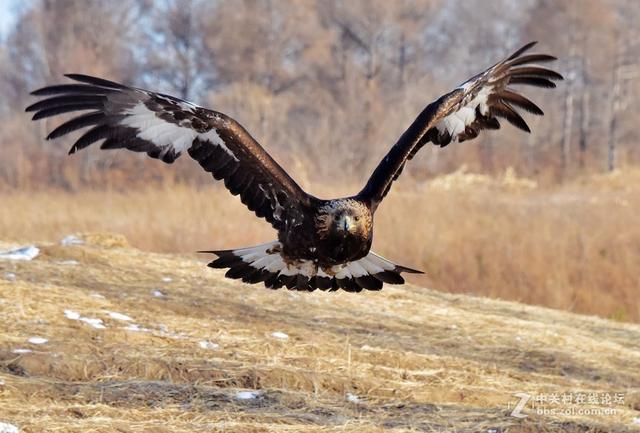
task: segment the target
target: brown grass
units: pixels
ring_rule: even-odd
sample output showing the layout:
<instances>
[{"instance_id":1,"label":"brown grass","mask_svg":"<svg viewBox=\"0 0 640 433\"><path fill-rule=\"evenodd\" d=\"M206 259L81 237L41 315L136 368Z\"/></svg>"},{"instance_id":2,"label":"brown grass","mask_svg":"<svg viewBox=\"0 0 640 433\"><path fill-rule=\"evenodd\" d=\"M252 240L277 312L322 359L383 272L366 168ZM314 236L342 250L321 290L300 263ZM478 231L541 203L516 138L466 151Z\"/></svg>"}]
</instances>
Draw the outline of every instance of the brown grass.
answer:
<instances>
[{"instance_id":1,"label":"brown grass","mask_svg":"<svg viewBox=\"0 0 640 433\"><path fill-rule=\"evenodd\" d=\"M87 245L66 247L40 242L41 253L33 262L0 262L0 421L13 423L24 432L176 432L205 431L250 433L255 432L488 432L631 432L640 407L640 326L513 303L437 292L414 286L391 287L367 295L342 293L303 293L263 290L222 278L222 272L203 267L201 262L132 250L121 237L84 236ZM623 400L609 405L590 403L561 405L562 409L615 409L609 414L539 415L529 402L524 420L509 416L518 392L540 395L623 393ZM63 315L65 308L105 321L106 329L97 329ZM145 332L124 330L127 323L108 317L108 311L128 314ZM236 400L237 391L260 390L260 398L247 401ZM216 351L198 348L202 339L220 344ZM33 345L26 341L34 335L49 339L45 345ZM289 334L286 341L271 337L274 330ZM151 291L158 289L166 294L165 298L152 297ZM32 349L30 354L13 353L18 348ZM348 392L360 398L358 402L347 401Z\"/></svg>"},{"instance_id":2,"label":"brown grass","mask_svg":"<svg viewBox=\"0 0 640 433\"><path fill-rule=\"evenodd\" d=\"M405 180L400 181L383 204L377 216L374 247L376 251L402 264L427 271L424 277L411 277L411 281L442 291L476 294L542 305L617 319L636 321L640 319L640 223L640 170L632 170L583 179L561 187L539 187L532 181L516 178L511 171L498 179L461 171L420 184ZM36 240L53 241L73 232L102 231L121 233L136 247L147 251L189 253L201 249L241 247L275 239L275 233L267 224L257 219L218 185L206 188L179 186L122 192L114 191L84 191L73 193L58 191L5 192L0 195L0 239L13 241ZM336 190L326 186L320 196L335 196ZM355 185L341 188L338 193L347 194L358 189Z\"/></svg>"}]
</instances>

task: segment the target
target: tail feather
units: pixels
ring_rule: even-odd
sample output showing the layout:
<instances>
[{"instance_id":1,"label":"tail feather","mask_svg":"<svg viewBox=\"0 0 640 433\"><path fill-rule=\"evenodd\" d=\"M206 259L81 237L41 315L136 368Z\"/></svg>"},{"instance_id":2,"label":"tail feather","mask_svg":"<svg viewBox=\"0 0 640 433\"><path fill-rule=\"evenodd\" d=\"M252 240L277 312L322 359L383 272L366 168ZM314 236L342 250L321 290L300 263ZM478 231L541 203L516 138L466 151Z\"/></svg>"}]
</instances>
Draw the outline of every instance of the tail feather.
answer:
<instances>
[{"instance_id":1,"label":"tail feather","mask_svg":"<svg viewBox=\"0 0 640 433\"><path fill-rule=\"evenodd\" d=\"M319 289L325 291L334 291L341 289L351 292L359 292L363 290L381 290L384 284L404 284L405 280L401 275L402 272L413 273L423 273L421 271L398 265L372 252L358 260L326 268L320 267L310 260L301 260L293 261L285 259L282 255L282 246L278 240L256 246L232 250L198 251L202 253L212 253L219 257L208 264L211 268L228 269L225 276L232 279L239 279L250 284L263 283L267 288L276 289L283 287L293 290L312 291Z\"/></svg>"}]
</instances>

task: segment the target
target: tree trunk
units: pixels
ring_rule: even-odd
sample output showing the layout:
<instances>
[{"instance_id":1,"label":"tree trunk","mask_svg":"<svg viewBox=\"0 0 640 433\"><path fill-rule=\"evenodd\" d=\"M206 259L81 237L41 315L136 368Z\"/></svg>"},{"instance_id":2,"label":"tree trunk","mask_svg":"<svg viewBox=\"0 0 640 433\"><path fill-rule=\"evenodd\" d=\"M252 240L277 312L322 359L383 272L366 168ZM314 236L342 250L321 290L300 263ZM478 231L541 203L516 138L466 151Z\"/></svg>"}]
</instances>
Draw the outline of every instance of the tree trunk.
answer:
<instances>
[{"instance_id":1,"label":"tree trunk","mask_svg":"<svg viewBox=\"0 0 640 433\"><path fill-rule=\"evenodd\" d=\"M612 89L610 93L610 116L608 140L607 163L607 167L608 171L614 171L617 167L617 130L618 124L617 119L617 115L619 111L621 98L621 72L620 49L615 62L612 81Z\"/></svg>"},{"instance_id":2,"label":"tree trunk","mask_svg":"<svg viewBox=\"0 0 640 433\"><path fill-rule=\"evenodd\" d=\"M581 119L579 139L579 160L580 168L584 170L588 143L588 138L590 118L590 94L586 84L583 89L583 93L581 103L581 108L580 113Z\"/></svg>"},{"instance_id":3,"label":"tree trunk","mask_svg":"<svg viewBox=\"0 0 640 433\"><path fill-rule=\"evenodd\" d=\"M565 104L563 128L563 134L561 144L561 157L560 178L563 179L566 177L570 164L570 152L573 116L573 105L574 100L573 96L576 74L576 56L577 50L575 37L571 37L571 42L569 62L570 62L569 70L565 96Z\"/></svg>"},{"instance_id":4,"label":"tree trunk","mask_svg":"<svg viewBox=\"0 0 640 433\"><path fill-rule=\"evenodd\" d=\"M570 83L567 87L565 98L565 109L563 131L563 138L561 144L561 169L560 174L561 178L565 178L570 164L570 149L572 128L573 112L573 91Z\"/></svg>"},{"instance_id":5,"label":"tree trunk","mask_svg":"<svg viewBox=\"0 0 640 433\"><path fill-rule=\"evenodd\" d=\"M406 44L404 32L401 36L398 61L398 70L399 76L398 83L398 87L401 88L403 87L405 79L406 55Z\"/></svg>"}]
</instances>

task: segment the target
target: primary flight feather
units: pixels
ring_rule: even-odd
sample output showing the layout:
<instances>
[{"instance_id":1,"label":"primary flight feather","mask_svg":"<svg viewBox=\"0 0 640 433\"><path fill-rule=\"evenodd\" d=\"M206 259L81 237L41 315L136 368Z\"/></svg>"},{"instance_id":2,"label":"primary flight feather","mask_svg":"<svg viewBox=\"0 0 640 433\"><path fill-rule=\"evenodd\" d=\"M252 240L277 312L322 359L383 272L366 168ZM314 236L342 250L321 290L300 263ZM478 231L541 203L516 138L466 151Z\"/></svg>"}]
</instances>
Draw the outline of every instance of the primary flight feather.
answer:
<instances>
[{"instance_id":1,"label":"primary flight feather","mask_svg":"<svg viewBox=\"0 0 640 433\"><path fill-rule=\"evenodd\" d=\"M381 161L362 190L355 196L329 200L319 199L305 192L238 122L223 114L174 97L79 74L65 75L76 83L48 86L31 93L44 98L25 109L34 112L33 121L69 112L88 111L56 127L46 138L53 139L83 128L89 128L76 141L68 153L73 153L101 140L101 149L126 148L171 163L186 152L217 180L223 180L226 188L259 217L264 218L279 232L277 241L252 247L220 251L206 251L219 256L208 266L228 269L226 276L250 283L264 283L265 287L304 290L381 290L383 283L404 284L402 272L416 273L421 272L394 263L370 251L372 241L374 213L407 162L428 142L442 146L475 138L484 129L500 129L499 117L505 119L521 130L531 131L517 110L522 109L536 115L544 114L539 107L509 86L516 85L555 87L554 81L563 79L560 74L537 65L556 59L546 54L524 54L536 44L532 41L509 57L470 79L426 107Z\"/></svg>"}]
</instances>

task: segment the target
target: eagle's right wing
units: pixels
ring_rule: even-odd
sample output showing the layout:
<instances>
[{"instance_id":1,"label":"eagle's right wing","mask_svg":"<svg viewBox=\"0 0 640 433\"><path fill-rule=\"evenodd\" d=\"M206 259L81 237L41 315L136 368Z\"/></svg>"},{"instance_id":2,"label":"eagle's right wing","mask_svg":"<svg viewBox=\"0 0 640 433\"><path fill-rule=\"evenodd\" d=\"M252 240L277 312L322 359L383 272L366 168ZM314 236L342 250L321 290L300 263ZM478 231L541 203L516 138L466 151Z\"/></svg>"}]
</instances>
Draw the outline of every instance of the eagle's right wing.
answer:
<instances>
[{"instance_id":1,"label":"eagle's right wing","mask_svg":"<svg viewBox=\"0 0 640 433\"><path fill-rule=\"evenodd\" d=\"M49 134L47 139L53 139L82 128L90 127L73 145L69 153L73 153L101 140L101 149L125 148L137 152L145 152L150 156L170 164L185 151L216 179L223 180L226 187L233 195L240 195L241 201L259 217L263 217L278 230L289 224L299 224L304 213L313 198L304 192L284 170L239 123L224 114L206 109L174 97L144 90L85 75L71 74L67 76L80 83L53 85L34 91L33 95L46 97L25 109L34 112L33 120L70 112L88 111L60 125Z\"/></svg>"},{"instance_id":2,"label":"eagle's right wing","mask_svg":"<svg viewBox=\"0 0 640 433\"><path fill-rule=\"evenodd\" d=\"M555 57L544 54L522 55L537 43L533 42L522 47L509 57L468 80L457 88L428 105L420 114L378 165L358 197L371 203L374 210L388 192L392 184L400 175L406 163L428 142L444 147L454 140L460 142L475 138L483 129L500 129L500 124L497 117L503 118L521 130L530 132L529 128L515 108L523 109L537 115L543 115L542 110L531 101L508 86L513 85L526 85L552 88L556 86L553 80L561 80L563 76L553 71L534 64L553 61Z\"/></svg>"}]
</instances>

